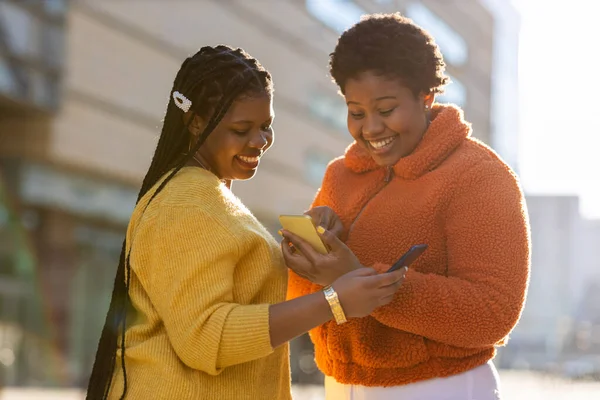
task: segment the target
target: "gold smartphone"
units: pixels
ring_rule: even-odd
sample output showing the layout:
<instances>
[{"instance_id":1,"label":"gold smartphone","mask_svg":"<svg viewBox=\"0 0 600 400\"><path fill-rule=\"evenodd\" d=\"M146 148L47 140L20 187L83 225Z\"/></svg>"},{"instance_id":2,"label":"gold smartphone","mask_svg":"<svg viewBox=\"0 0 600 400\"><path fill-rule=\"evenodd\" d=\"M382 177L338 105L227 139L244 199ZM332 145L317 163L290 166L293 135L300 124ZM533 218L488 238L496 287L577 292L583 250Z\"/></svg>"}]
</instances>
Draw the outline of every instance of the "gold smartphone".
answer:
<instances>
[{"instance_id":1,"label":"gold smartphone","mask_svg":"<svg viewBox=\"0 0 600 400\"><path fill-rule=\"evenodd\" d=\"M280 215L279 220L283 228L284 229L298 236L307 242L318 252L322 254L327 254L328 252L327 248L321 239L317 232L311 217L307 215Z\"/></svg>"}]
</instances>

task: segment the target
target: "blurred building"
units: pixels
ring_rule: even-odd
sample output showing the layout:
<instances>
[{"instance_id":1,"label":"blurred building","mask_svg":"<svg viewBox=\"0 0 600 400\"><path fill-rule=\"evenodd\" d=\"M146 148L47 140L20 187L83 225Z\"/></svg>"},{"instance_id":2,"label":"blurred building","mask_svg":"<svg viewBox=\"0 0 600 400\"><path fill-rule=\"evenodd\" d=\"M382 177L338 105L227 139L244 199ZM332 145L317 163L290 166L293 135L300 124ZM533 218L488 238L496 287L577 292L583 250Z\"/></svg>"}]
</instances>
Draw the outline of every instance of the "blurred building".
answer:
<instances>
[{"instance_id":1,"label":"blurred building","mask_svg":"<svg viewBox=\"0 0 600 400\"><path fill-rule=\"evenodd\" d=\"M574 196L553 196L531 195L526 198L530 217L532 244L531 278L524 312L506 348L501 351L501 366L546 370L554 368L560 363L580 354L594 350L600 357L600 304L597 290L600 286L600 221L583 219L580 213L579 199Z\"/></svg>"},{"instance_id":2,"label":"blurred building","mask_svg":"<svg viewBox=\"0 0 600 400\"><path fill-rule=\"evenodd\" d=\"M203 45L224 43L242 47L261 61L272 73L275 81L276 142L253 181L234 185L234 190L267 227L275 232L279 213L298 213L308 207L330 158L340 155L351 139L345 127L345 107L327 73L328 54L333 50L339 33L365 13L401 11L430 31L439 43L453 81L440 101L456 102L465 109L466 118L473 122L475 136L490 144L496 131L492 118L495 17L479 0L460 1L310 0L205 0L196 2L64 0L31 1L7 0L0 2L0 25L3 35L0 63L0 154L1 182L0 235L17 240L18 244L0 247L2 282L22 275L25 288L4 295L7 284L0 284L2 299L31 293L29 320L15 310L14 322L0 338L35 336L40 344L49 355L45 359L9 341L0 344L13 352L13 359L0 349L0 375L6 384L36 384L85 385L106 310L125 228L157 140L173 80L182 60ZM293 352L302 355L293 366L294 379L308 379L314 371L310 349L297 340ZM11 321L3 308L1 321ZM44 321L42 329L28 320Z\"/></svg>"},{"instance_id":3,"label":"blurred building","mask_svg":"<svg viewBox=\"0 0 600 400\"><path fill-rule=\"evenodd\" d=\"M509 0L480 0L494 17L493 44L493 54L491 104L490 144L515 171L519 172L518 160L519 156L519 81L518 83L519 53L520 16Z\"/></svg>"},{"instance_id":4,"label":"blurred building","mask_svg":"<svg viewBox=\"0 0 600 400\"><path fill-rule=\"evenodd\" d=\"M40 266L37 262L38 249L36 245L37 231L27 231L25 226L34 227L39 219L22 207L24 198L18 195L15 183L24 171L14 167L26 158L37 153L41 144L47 137L46 132L62 103L62 88L65 60L64 47L66 27L65 1L49 0L45 2L0 0L0 385L44 382L48 373L49 362L54 360L54 350L50 345L53 336L45 319L48 315L44 309L44 292L40 290Z\"/></svg>"}]
</instances>

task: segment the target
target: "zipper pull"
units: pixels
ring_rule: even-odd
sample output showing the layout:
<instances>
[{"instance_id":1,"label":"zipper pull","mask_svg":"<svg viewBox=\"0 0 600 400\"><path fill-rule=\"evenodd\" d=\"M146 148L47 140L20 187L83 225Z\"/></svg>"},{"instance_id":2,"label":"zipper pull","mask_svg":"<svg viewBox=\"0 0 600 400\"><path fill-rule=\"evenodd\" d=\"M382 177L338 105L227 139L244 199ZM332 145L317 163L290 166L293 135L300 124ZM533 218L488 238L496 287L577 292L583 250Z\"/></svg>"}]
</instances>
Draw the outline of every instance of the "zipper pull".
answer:
<instances>
[{"instance_id":1,"label":"zipper pull","mask_svg":"<svg viewBox=\"0 0 600 400\"><path fill-rule=\"evenodd\" d=\"M384 180L387 184L388 183L391 181L393 173L393 167L389 166L388 165L386 175Z\"/></svg>"}]
</instances>

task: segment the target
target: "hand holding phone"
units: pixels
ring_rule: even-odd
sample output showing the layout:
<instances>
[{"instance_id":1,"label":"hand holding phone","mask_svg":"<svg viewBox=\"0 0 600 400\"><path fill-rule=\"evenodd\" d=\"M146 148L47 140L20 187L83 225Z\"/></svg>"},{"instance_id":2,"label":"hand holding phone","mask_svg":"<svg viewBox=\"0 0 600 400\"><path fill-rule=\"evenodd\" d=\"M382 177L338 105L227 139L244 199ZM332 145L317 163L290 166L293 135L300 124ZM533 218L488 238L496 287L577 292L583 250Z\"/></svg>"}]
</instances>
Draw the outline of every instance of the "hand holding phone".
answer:
<instances>
[{"instance_id":1,"label":"hand holding phone","mask_svg":"<svg viewBox=\"0 0 600 400\"><path fill-rule=\"evenodd\" d=\"M362 265L354 253L332 232L327 230L317 230L307 216L282 216L280 219L285 228L280 234L285 238L281 243L282 254L287 266L298 275L305 279L322 286L331 285L335 280L348 273L357 269L364 269ZM299 228L289 221L293 221L304 228ZM289 247L289 243L293 244L294 251Z\"/></svg>"},{"instance_id":2,"label":"hand holding phone","mask_svg":"<svg viewBox=\"0 0 600 400\"><path fill-rule=\"evenodd\" d=\"M318 233L312 219L309 215L281 215L279 218L281 224L283 228L309 243L311 247L321 254L327 254L328 250Z\"/></svg>"},{"instance_id":3,"label":"hand holding phone","mask_svg":"<svg viewBox=\"0 0 600 400\"><path fill-rule=\"evenodd\" d=\"M407 267L411 264L428 248L428 244L420 244L413 246L386 272L391 272L399 269L403 267Z\"/></svg>"},{"instance_id":4,"label":"hand holding phone","mask_svg":"<svg viewBox=\"0 0 600 400\"><path fill-rule=\"evenodd\" d=\"M344 226L339 216L335 213L333 209L327 206L317 206L310 209L303 214L311 217L314 225L322 227L328 231L334 234L343 241L345 241L345 233Z\"/></svg>"}]
</instances>

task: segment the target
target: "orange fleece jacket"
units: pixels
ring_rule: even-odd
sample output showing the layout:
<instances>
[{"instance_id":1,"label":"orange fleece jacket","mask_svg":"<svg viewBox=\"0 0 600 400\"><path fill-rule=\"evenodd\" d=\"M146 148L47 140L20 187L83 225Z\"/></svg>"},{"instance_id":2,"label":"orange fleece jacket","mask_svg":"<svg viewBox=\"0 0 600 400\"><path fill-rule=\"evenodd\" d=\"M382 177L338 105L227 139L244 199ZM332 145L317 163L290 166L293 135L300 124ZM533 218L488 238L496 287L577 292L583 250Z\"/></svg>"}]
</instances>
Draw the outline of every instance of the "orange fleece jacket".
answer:
<instances>
[{"instance_id":1,"label":"orange fleece jacket","mask_svg":"<svg viewBox=\"0 0 600 400\"><path fill-rule=\"evenodd\" d=\"M472 137L470 124L463 120L462 111L450 105L434 105L430 126L415 151L392 167L378 167L366 152L355 143L348 148L345 155L330 164L313 206L329 205L342 219L347 235L347 243L363 264L383 272L414 244L426 243L430 247L409 269L406 280L391 303L377 309L369 316L340 325L330 322L311 331L318 366L327 375L342 383L369 386L394 386L461 373L485 363L495 356L495 346L503 344L520 317L529 277L530 245L528 219L522 192L515 174L492 150ZM318 286L291 272L288 297L293 298L320 290Z\"/></svg>"}]
</instances>

